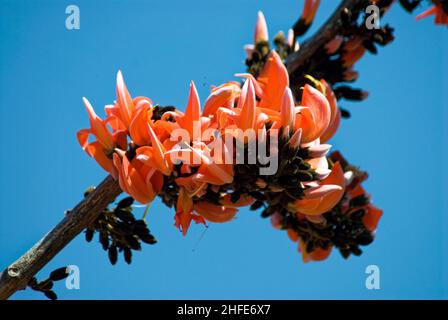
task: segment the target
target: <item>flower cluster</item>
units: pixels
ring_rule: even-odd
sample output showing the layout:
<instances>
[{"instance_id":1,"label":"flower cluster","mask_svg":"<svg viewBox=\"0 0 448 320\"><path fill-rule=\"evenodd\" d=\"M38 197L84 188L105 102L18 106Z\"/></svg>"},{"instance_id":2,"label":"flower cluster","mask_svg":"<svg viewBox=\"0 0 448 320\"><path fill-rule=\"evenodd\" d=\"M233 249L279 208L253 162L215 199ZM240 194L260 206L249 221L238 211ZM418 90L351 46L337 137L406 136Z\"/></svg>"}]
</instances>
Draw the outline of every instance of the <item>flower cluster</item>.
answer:
<instances>
[{"instance_id":1,"label":"flower cluster","mask_svg":"<svg viewBox=\"0 0 448 320\"><path fill-rule=\"evenodd\" d=\"M344 256L359 253L358 245L368 244L367 238L372 240L380 211L372 208L368 197L361 191L359 171L353 170L342 157L327 157L331 146L326 143L336 132L341 118L341 110L337 104L337 95L328 81L305 75L306 82L299 89L300 94L296 94L284 63L284 57L298 49L293 32L283 43L277 37L277 47L285 50L270 50L266 23L263 14L259 13L254 38L254 45L245 47L251 62L248 73L236 74L242 81L230 81L212 88L202 108L195 85L191 81L185 113L174 107L159 106L146 97L133 97L127 89L121 72L118 72L116 84L117 98L113 104L105 107L106 118L102 119L97 115L88 100L83 98L90 122L90 128L78 131L78 140L83 149L118 181L122 190L141 203L149 205L158 195L167 206L176 208L174 219L175 225L185 235L192 221L203 224L207 222L220 223L232 220L241 206L250 206L253 210L263 207L262 217L270 217L276 227L285 229L299 243L305 261L323 259L333 246L339 248ZM320 1L307 1L301 24L309 26ZM364 198L362 204L353 200L362 194ZM329 231L322 235L313 229ZM90 142L89 136L96 139Z\"/></svg>"},{"instance_id":2,"label":"flower cluster","mask_svg":"<svg viewBox=\"0 0 448 320\"><path fill-rule=\"evenodd\" d=\"M358 101L367 98L368 92L358 88L354 88L347 84L358 80L359 74L355 69L355 64L368 52L376 55L378 46L384 46L393 41L393 29L387 25L371 30L366 28L366 23L369 16L364 9L369 4L375 3L380 10L380 15L384 14L393 2L393 0L372 1L360 2L359 8L342 11L341 22L345 27L324 45L317 49L314 55L298 69L290 73L292 88L295 96L299 101L302 91L299 89L309 82L309 76L319 79L325 79L332 87L338 100L342 99ZM312 23L320 2L313 0L306 0L304 6L302 15L286 35L281 31L272 39L276 52L286 61L295 56L301 54L300 45L297 39L307 31ZM246 46L246 64L250 73L257 75L263 66L270 51L268 31L263 13L259 13L254 43ZM340 108L342 117L348 118L350 114L348 110Z\"/></svg>"},{"instance_id":3,"label":"flower cluster","mask_svg":"<svg viewBox=\"0 0 448 320\"><path fill-rule=\"evenodd\" d=\"M304 262L322 260L328 257L334 247L338 249L344 258L348 258L350 254L359 255L363 252L359 247L369 245L373 240L377 225L382 215L382 211L370 203L370 197L365 191L361 184L367 177L366 173L350 165L339 152L334 152L329 157L329 161L343 170L344 174L338 178L344 181L345 188L343 196L337 205L320 215L310 216L300 212L293 214L287 209L277 206L271 217L271 223L275 228L286 230L291 241L298 242L298 248Z\"/></svg>"}]
</instances>

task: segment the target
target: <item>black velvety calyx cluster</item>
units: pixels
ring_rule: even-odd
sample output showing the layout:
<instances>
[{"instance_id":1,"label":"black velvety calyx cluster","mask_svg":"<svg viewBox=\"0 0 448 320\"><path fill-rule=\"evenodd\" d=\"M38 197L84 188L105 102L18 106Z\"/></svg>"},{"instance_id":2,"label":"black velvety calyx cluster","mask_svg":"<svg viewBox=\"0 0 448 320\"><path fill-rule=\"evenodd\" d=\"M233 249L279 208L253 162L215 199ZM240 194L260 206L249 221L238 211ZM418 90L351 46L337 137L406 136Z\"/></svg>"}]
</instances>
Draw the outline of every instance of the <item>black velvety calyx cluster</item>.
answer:
<instances>
[{"instance_id":1,"label":"black velvety calyx cluster","mask_svg":"<svg viewBox=\"0 0 448 320\"><path fill-rule=\"evenodd\" d=\"M108 251L109 260L113 265L117 263L118 257L118 253L122 251L125 262L130 264L132 260L132 251L141 251L141 242L153 245L157 242L155 238L150 232L144 219L137 220L132 213L132 205L134 201L130 196L120 200L116 206L111 209L107 208L102 212L92 225L87 228L85 232L85 237L88 242L92 241L95 233L98 233L98 238L104 250ZM85 192L87 196L89 191Z\"/></svg>"}]
</instances>

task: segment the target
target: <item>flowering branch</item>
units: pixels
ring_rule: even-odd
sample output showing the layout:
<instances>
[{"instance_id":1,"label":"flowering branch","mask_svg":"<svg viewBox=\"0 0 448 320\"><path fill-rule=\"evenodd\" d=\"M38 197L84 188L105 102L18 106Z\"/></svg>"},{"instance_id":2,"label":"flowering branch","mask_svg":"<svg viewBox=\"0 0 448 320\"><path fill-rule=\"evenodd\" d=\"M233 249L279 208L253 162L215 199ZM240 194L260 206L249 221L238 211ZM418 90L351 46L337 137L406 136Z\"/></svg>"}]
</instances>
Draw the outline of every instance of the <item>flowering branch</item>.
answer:
<instances>
[{"instance_id":1,"label":"flowering branch","mask_svg":"<svg viewBox=\"0 0 448 320\"><path fill-rule=\"evenodd\" d=\"M122 191L118 183L109 175L101 184L72 210L68 213L60 223L41 240L26 253L3 271L0 277L0 299L6 299L18 290L24 289L36 273L41 269L61 250L83 230L94 222L101 213ZM329 41L336 35L342 26L340 17L344 8L355 9L362 4L366 4L365 0L346 1L341 4L341 5L318 33L318 34L305 43L301 50L291 55L288 59L289 74L291 75L308 61L315 51ZM118 137L106 137L103 144L115 145L121 139ZM104 129L100 123L94 128L97 133ZM87 101L88 111L92 112L91 106ZM79 137L82 141L84 132L83 131ZM96 120L96 115L92 113L92 118Z\"/></svg>"},{"instance_id":2,"label":"flowering branch","mask_svg":"<svg viewBox=\"0 0 448 320\"><path fill-rule=\"evenodd\" d=\"M276 37L277 51L270 51L264 15L259 14L254 44L249 50L247 64L250 75L242 88L239 83L229 82L214 89L201 113L197 93L193 83L190 87L190 95L185 114L170 107L154 106L147 97L131 98L120 72L117 78L117 103L106 108L107 120L99 118L88 101L84 99L92 128L78 131L78 139L83 149L111 174L39 242L0 274L0 299L6 299L18 290L24 289L37 272L85 228L92 233L98 218L123 190L141 203L150 203L156 195L161 196L164 203L171 207L177 202L175 223L185 235L191 222L223 222L231 220L238 211L236 207L252 204L251 210L266 206L262 216L270 217L274 227L288 231L289 238L298 242L304 261L325 259L330 253L332 246L338 248L344 257L362 254L358 246L370 244L382 211L372 206L368 195L360 185L367 175L351 165L338 153L326 156L330 146L323 143L334 134L344 113L337 107L337 98L360 100L367 96L364 92L343 86L331 90L334 83L354 81L358 74L351 68L366 50L376 53L376 45L385 45L393 39L390 28L386 26L378 31L369 31L362 25L357 24L357 18L369 4L376 3L384 13L394 0L344 0L319 31L298 49L294 41L310 27L320 0L307 0L302 17L297 21L287 42ZM233 126L243 130L264 127L266 141L266 131L280 128L280 170L273 176L258 175L258 167L211 163L201 148L193 145L183 151L199 156L206 163L200 166L174 165L164 157L172 150L167 151L167 134L177 127L193 132L193 121L205 127L211 123L219 127ZM124 248L126 262L130 261L129 249L138 249L139 243L131 236L128 242L121 242L119 248ZM117 242L111 246L103 244L113 264L117 258ZM155 243L142 223L139 239L147 243ZM114 221L117 226L129 226L123 221ZM95 136L98 140L88 143L89 135ZM113 134L109 131L107 124L113 128ZM305 107L297 107L299 100ZM163 142L158 138L164 134Z\"/></svg>"},{"instance_id":3,"label":"flowering branch","mask_svg":"<svg viewBox=\"0 0 448 320\"><path fill-rule=\"evenodd\" d=\"M0 299L6 299L18 290L24 289L36 273L42 268L61 250L84 229L93 223L103 211L122 191L116 180L109 176L91 193L72 210L63 219L56 227L26 253L3 271L0 277ZM318 33L304 44L301 50L292 54L287 61L290 77L310 59L314 52L332 39L342 28L341 16L345 10L357 10L369 1L361 0L349 1L345 0ZM85 103L93 120L97 121L90 133L103 136L102 145L120 145L120 136L104 137L105 130L103 124L98 121L96 115L88 102ZM85 144L86 151L94 153L92 148L99 146L93 144L89 145ZM105 158L101 160L104 168L109 168L109 160ZM83 142L88 133L84 131L77 137ZM124 86L120 74L119 81L120 85ZM123 96L124 101L129 97Z\"/></svg>"},{"instance_id":4,"label":"flowering branch","mask_svg":"<svg viewBox=\"0 0 448 320\"><path fill-rule=\"evenodd\" d=\"M294 82L294 75L300 68L306 64L317 51L331 41L336 35L340 34L344 26L344 18L348 12L358 11L362 8L369 4L369 0L344 0L327 21L315 34L315 35L301 45L300 50L293 53L286 59L286 66L291 77L291 81Z\"/></svg>"}]
</instances>

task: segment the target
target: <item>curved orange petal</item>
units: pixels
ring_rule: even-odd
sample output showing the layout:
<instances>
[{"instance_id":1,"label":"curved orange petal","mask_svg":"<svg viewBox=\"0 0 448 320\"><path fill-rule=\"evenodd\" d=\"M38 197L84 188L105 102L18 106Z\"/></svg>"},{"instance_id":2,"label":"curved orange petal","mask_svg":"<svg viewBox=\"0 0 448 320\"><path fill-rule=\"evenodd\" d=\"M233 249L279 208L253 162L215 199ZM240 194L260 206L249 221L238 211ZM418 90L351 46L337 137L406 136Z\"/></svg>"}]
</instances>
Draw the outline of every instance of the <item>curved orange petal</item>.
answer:
<instances>
[{"instance_id":1,"label":"curved orange petal","mask_svg":"<svg viewBox=\"0 0 448 320\"><path fill-rule=\"evenodd\" d=\"M205 182L217 185L222 185L233 181L233 164L216 163L216 157L213 159L200 150L193 148L189 148L193 153L200 157L201 163L196 178L199 181Z\"/></svg>"},{"instance_id":2,"label":"curved orange petal","mask_svg":"<svg viewBox=\"0 0 448 320\"><path fill-rule=\"evenodd\" d=\"M324 260L331 254L332 248L333 247L329 247L326 249L322 249L324 248L317 247L309 254L312 260L315 261L320 261Z\"/></svg>"},{"instance_id":3,"label":"curved orange petal","mask_svg":"<svg viewBox=\"0 0 448 320\"><path fill-rule=\"evenodd\" d=\"M181 118L177 120L177 121L181 127L188 131L190 135L190 141L195 137L194 133L194 129L199 129L196 127L199 123L201 115L199 97L195 86L193 81L191 81L189 94L188 101L185 113Z\"/></svg>"},{"instance_id":4,"label":"curved orange petal","mask_svg":"<svg viewBox=\"0 0 448 320\"><path fill-rule=\"evenodd\" d=\"M149 203L153 200L155 196L153 188L150 181L155 171L151 171L144 176L142 176L143 171L139 172L134 165L134 159L131 163L128 159L124 154L121 160L118 154L114 153L114 163L118 171L119 182L121 189L131 195L134 199L141 203L145 204ZM145 168L141 167L138 169L142 170Z\"/></svg>"},{"instance_id":5,"label":"curved orange petal","mask_svg":"<svg viewBox=\"0 0 448 320\"><path fill-rule=\"evenodd\" d=\"M184 188L180 188L176 206L175 225L177 227L181 230L184 236L185 236L188 230L192 220L193 220L197 223L201 223L205 224L205 219L201 216L195 215L192 211L193 207L193 203L192 199L189 195Z\"/></svg>"},{"instance_id":6,"label":"curved orange petal","mask_svg":"<svg viewBox=\"0 0 448 320\"><path fill-rule=\"evenodd\" d=\"M372 205L368 205L366 209L367 209L367 213L363 216L363 223L368 230L370 231L374 231L377 227L379 221L383 213L384 212L380 209Z\"/></svg>"},{"instance_id":7,"label":"curved orange petal","mask_svg":"<svg viewBox=\"0 0 448 320\"><path fill-rule=\"evenodd\" d=\"M128 146L127 135L127 133L128 132L119 130L119 131L114 132L112 135L113 140L115 144L116 149L117 147L122 150L126 150Z\"/></svg>"},{"instance_id":8,"label":"curved orange petal","mask_svg":"<svg viewBox=\"0 0 448 320\"><path fill-rule=\"evenodd\" d=\"M239 117L239 121L238 125L241 130L253 129L255 127L256 113L256 104L255 93L252 79L248 78L245 83L243 87L240 99L238 105L242 109Z\"/></svg>"},{"instance_id":9,"label":"curved orange petal","mask_svg":"<svg viewBox=\"0 0 448 320\"><path fill-rule=\"evenodd\" d=\"M272 50L263 68L260 73L260 75L257 79L262 86L263 91L263 95L259 105L259 107L273 109L279 111L280 109L285 88L289 86L289 78L287 70L280 57L274 50Z\"/></svg>"},{"instance_id":10,"label":"curved orange petal","mask_svg":"<svg viewBox=\"0 0 448 320\"><path fill-rule=\"evenodd\" d=\"M123 122L121 121L120 112L117 102L113 105L106 105L104 109L107 116L108 117L104 120L112 127L113 131L120 130L125 130L127 129Z\"/></svg>"},{"instance_id":11,"label":"curved orange petal","mask_svg":"<svg viewBox=\"0 0 448 320\"><path fill-rule=\"evenodd\" d=\"M303 91L301 105L308 107L308 110L312 113L314 120L314 128L311 132L312 134L302 136L303 142L310 142L315 140L321 136L327 129L330 122L331 116L330 104L325 96L318 90L307 84L306 84ZM307 108L302 111L306 112Z\"/></svg>"},{"instance_id":12,"label":"curved orange petal","mask_svg":"<svg viewBox=\"0 0 448 320\"><path fill-rule=\"evenodd\" d=\"M280 111L281 125L284 127L289 126L290 128L294 128L295 122L295 107L294 98L291 90L288 86L285 90L282 101L281 109Z\"/></svg>"},{"instance_id":13,"label":"curved orange petal","mask_svg":"<svg viewBox=\"0 0 448 320\"><path fill-rule=\"evenodd\" d=\"M329 126L325 132L320 138L320 139L322 143L326 142L332 138L337 131L339 127L341 119L341 110L338 108L336 112L336 116L333 122L331 122Z\"/></svg>"},{"instance_id":14,"label":"curved orange petal","mask_svg":"<svg viewBox=\"0 0 448 320\"><path fill-rule=\"evenodd\" d=\"M334 134L338 128L341 116L341 112L337 105L337 100L335 95L330 85L323 79L319 82L321 82L325 89L325 95L329 103L330 109L330 119L329 124L327 129L324 133L320 138L321 143L328 141Z\"/></svg>"},{"instance_id":15,"label":"curved orange petal","mask_svg":"<svg viewBox=\"0 0 448 320\"><path fill-rule=\"evenodd\" d=\"M149 180L150 183L154 192L154 193L158 194L162 189L163 187L164 179L163 174L157 171L155 171Z\"/></svg>"},{"instance_id":16,"label":"curved orange petal","mask_svg":"<svg viewBox=\"0 0 448 320\"><path fill-rule=\"evenodd\" d=\"M344 173L340 164L337 161L328 177L321 181L320 186L315 187L305 190L305 199L297 200L293 205L295 209L299 212L306 215L320 215L330 210L341 200L344 193L345 184Z\"/></svg>"},{"instance_id":17,"label":"curved orange petal","mask_svg":"<svg viewBox=\"0 0 448 320\"><path fill-rule=\"evenodd\" d=\"M250 205L254 202L254 198L253 198L249 196L243 195L235 202L231 201L231 196L230 194L226 194L222 197L221 197L219 201L223 206L228 207L242 207Z\"/></svg>"},{"instance_id":18,"label":"curved orange petal","mask_svg":"<svg viewBox=\"0 0 448 320\"><path fill-rule=\"evenodd\" d=\"M236 97L238 97L241 91L240 87L234 83L228 83L221 86L212 92L207 99L204 105L203 116L209 116L215 114L219 107L231 107L233 102Z\"/></svg>"},{"instance_id":19,"label":"curved orange petal","mask_svg":"<svg viewBox=\"0 0 448 320\"><path fill-rule=\"evenodd\" d=\"M254 34L254 44L261 41L268 41L268 30L266 21L264 15L261 10L258 13L255 31Z\"/></svg>"},{"instance_id":20,"label":"curved orange petal","mask_svg":"<svg viewBox=\"0 0 448 320\"><path fill-rule=\"evenodd\" d=\"M98 140L102 144L106 150L113 150L114 146L111 133L109 131L105 123L102 119L98 117L89 101L83 96L83 102L88 113L90 124L91 126L90 131Z\"/></svg>"},{"instance_id":21,"label":"curved orange petal","mask_svg":"<svg viewBox=\"0 0 448 320\"><path fill-rule=\"evenodd\" d=\"M77 139L83 150L87 152L88 142L90 131L89 129L82 129L77 132Z\"/></svg>"},{"instance_id":22,"label":"curved orange petal","mask_svg":"<svg viewBox=\"0 0 448 320\"><path fill-rule=\"evenodd\" d=\"M87 145L87 151L97 162L103 169L109 173L115 178L117 177L117 170L116 170L114 165L112 159L107 156L104 149L102 145L98 140Z\"/></svg>"},{"instance_id":23,"label":"curved orange petal","mask_svg":"<svg viewBox=\"0 0 448 320\"><path fill-rule=\"evenodd\" d=\"M148 113L149 108L140 108L136 113L131 122L129 128L129 133L133 141L136 145L141 146L148 145L150 141L150 135L147 128L149 122L150 116L149 111Z\"/></svg>"},{"instance_id":24,"label":"curved orange petal","mask_svg":"<svg viewBox=\"0 0 448 320\"><path fill-rule=\"evenodd\" d=\"M127 129L131 122L132 116L135 110L134 102L125 84L121 70L119 70L117 74L116 85L117 101L118 107L120 111L120 119L124 124Z\"/></svg>"},{"instance_id":25,"label":"curved orange petal","mask_svg":"<svg viewBox=\"0 0 448 320\"><path fill-rule=\"evenodd\" d=\"M149 134L151 138L153 153L154 160L157 165L157 167L156 168L164 174L168 176L171 172L170 162L168 162L165 158L166 149L164 147L154 132L153 128L147 124L147 128L149 132Z\"/></svg>"},{"instance_id":26,"label":"curved orange petal","mask_svg":"<svg viewBox=\"0 0 448 320\"><path fill-rule=\"evenodd\" d=\"M287 232L288 237L294 242L297 242L299 240L299 236L297 232L292 229L288 229Z\"/></svg>"}]
</instances>

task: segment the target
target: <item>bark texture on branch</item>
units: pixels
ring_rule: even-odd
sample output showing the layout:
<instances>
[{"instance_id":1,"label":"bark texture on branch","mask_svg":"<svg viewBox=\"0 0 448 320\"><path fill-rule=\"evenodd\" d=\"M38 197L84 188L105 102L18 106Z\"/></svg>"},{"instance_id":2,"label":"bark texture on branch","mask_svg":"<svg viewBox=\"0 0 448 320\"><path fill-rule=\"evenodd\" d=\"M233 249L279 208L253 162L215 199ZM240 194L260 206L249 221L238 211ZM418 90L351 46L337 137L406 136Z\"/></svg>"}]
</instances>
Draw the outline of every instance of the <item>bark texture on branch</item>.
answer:
<instances>
[{"instance_id":1,"label":"bark texture on branch","mask_svg":"<svg viewBox=\"0 0 448 320\"><path fill-rule=\"evenodd\" d=\"M122 192L117 182L109 175L103 182L64 217L63 220L21 257L5 269L0 276L0 300L7 299L18 290L24 289L32 277L41 269L60 251L84 229L96 219L104 208L110 203Z\"/></svg>"},{"instance_id":2,"label":"bark texture on branch","mask_svg":"<svg viewBox=\"0 0 448 320\"><path fill-rule=\"evenodd\" d=\"M56 226L27 252L16 261L5 269L0 275L0 300L7 299L18 290L24 289L32 277L40 271L49 261L83 230L97 218L103 209L117 197L122 192L118 184L112 177L108 176L99 186L66 215L60 223ZM341 15L345 8L352 10L367 3L367 0L344 0L325 24L319 29L317 33L302 45L300 50L290 55L286 62L289 74L293 82L295 72L299 71L302 66L306 64L316 51L323 46L335 36L341 32L343 25L341 19Z\"/></svg>"}]
</instances>

